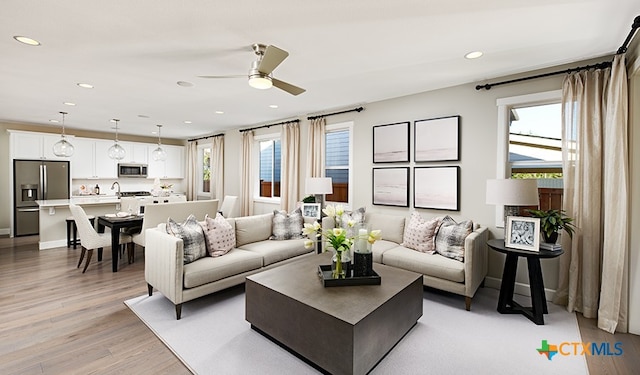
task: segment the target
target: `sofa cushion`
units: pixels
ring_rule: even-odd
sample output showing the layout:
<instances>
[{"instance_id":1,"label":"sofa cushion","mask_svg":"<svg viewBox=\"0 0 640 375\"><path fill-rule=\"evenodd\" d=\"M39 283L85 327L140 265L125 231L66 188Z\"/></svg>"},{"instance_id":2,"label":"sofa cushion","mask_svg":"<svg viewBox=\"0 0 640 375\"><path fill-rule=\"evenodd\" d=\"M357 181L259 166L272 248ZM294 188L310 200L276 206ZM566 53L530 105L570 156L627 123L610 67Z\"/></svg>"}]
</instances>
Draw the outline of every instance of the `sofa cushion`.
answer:
<instances>
[{"instance_id":1,"label":"sofa cushion","mask_svg":"<svg viewBox=\"0 0 640 375\"><path fill-rule=\"evenodd\" d=\"M399 247L398 243L393 242L382 239L375 242L372 246L373 262L382 263L383 254L387 251L394 248Z\"/></svg>"},{"instance_id":2,"label":"sofa cushion","mask_svg":"<svg viewBox=\"0 0 640 375\"><path fill-rule=\"evenodd\" d=\"M384 252L382 258L383 264L407 270L434 277L461 283L465 281L464 263L436 254L429 254L420 252L400 246L399 246Z\"/></svg>"},{"instance_id":3,"label":"sofa cushion","mask_svg":"<svg viewBox=\"0 0 640 375\"><path fill-rule=\"evenodd\" d=\"M344 212L340 218L340 226L346 229L363 224L364 224L365 220L365 213L366 207L362 207L350 212ZM354 225L350 227L348 223L352 221Z\"/></svg>"},{"instance_id":4,"label":"sofa cushion","mask_svg":"<svg viewBox=\"0 0 640 375\"><path fill-rule=\"evenodd\" d=\"M440 219L436 218L427 221L417 212L413 212L408 222L405 227L402 246L422 252L427 252L432 253L435 249L435 235L440 225Z\"/></svg>"},{"instance_id":5,"label":"sofa cushion","mask_svg":"<svg viewBox=\"0 0 640 375\"><path fill-rule=\"evenodd\" d=\"M369 229L374 230L378 229L381 230L382 239L394 242L397 244L403 243L403 238L405 223L405 218L401 216L397 216L384 214L370 213L366 213L366 225Z\"/></svg>"},{"instance_id":6,"label":"sofa cushion","mask_svg":"<svg viewBox=\"0 0 640 375\"><path fill-rule=\"evenodd\" d=\"M305 239L291 239L293 240L271 241L262 241L246 244L241 247L242 250L250 251L260 255L263 259L263 266L265 266L300 255L313 252L313 248L307 250L304 246Z\"/></svg>"},{"instance_id":7,"label":"sofa cushion","mask_svg":"<svg viewBox=\"0 0 640 375\"><path fill-rule=\"evenodd\" d=\"M303 238L302 231L304 221L300 207L289 214L285 211L274 210L273 220L271 240L286 240Z\"/></svg>"},{"instance_id":8,"label":"sofa cushion","mask_svg":"<svg viewBox=\"0 0 640 375\"><path fill-rule=\"evenodd\" d=\"M462 262L464 261L464 246L466 237L472 232L473 222L469 220L457 224L451 217L446 216L442 221L435 240L435 248L436 252L446 257Z\"/></svg>"},{"instance_id":9,"label":"sofa cushion","mask_svg":"<svg viewBox=\"0 0 640 375\"><path fill-rule=\"evenodd\" d=\"M258 254L252 252L236 249L231 249L225 256L219 257L204 257L184 266L184 288L193 288L213 282L235 275L261 268L262 264L262 257Z\"/></svg>"},{"instance_id":10,"label":"sofa cushion","mask_svg":"<svg viewBox=\"0 0 640 375\"><path fill-rule=\"evenodd\" d=\"M272 235L272 221L273 213L267 213L267 214L247 216L235 218L236 234L236 247L239 247L245 244L266 240Z\"/></svg>"},{"instance_id":11,"label":"sofa cushion","mask_svg":"<svg viewBox=\"0 0 640 375\"><path fill-rule=\"evenodd\" d=\"M206 248L203 230L201 226L194 215L189 215L189 216L182 225L171 218L168 218L166 228L167 233L183 240L184 258L184 265L206 256Z\"/></svg>"},{"instance_id":12,"label":"sofa cushion","mask_svg":"<svg viewBox=\"0 0 640 375\"><path fill-rule=\"evenodd\" d=\"M215 218L211 218L208 214L205 217L205 221L202 223L208 252L210 256L215 257L224 255L235 246L236 240L234 227L219 213L217 213Z\"/></svg>"}]
</instances>

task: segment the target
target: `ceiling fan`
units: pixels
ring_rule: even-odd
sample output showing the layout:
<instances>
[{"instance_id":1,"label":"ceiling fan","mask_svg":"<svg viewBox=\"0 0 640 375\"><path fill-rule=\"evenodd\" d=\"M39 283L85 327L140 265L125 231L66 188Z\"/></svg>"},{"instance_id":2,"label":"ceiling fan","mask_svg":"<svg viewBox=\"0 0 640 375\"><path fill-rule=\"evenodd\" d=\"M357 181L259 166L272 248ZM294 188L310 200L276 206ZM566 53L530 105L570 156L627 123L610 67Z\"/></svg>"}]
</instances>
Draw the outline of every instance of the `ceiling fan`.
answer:
<instances>
[{"instance_id":1,"label":"ceiling fan","mask_svg":"<svg viewBox=\"0 0 640 375\"><path fill-rule=\"evenodd\" d=\"M251 67L248 73L249 86L259 89L267 89L274 86L295 96L303 93L307 90L274 78L272 75L273 70L283 62L288 57L289 53L273 45L266 45L256 43L251 46L257 56L256 60L252 62ZM245 75L228 75L224 76L198 76L202 78L228 78L245 77Z\"/></svg>"}]
</instances>

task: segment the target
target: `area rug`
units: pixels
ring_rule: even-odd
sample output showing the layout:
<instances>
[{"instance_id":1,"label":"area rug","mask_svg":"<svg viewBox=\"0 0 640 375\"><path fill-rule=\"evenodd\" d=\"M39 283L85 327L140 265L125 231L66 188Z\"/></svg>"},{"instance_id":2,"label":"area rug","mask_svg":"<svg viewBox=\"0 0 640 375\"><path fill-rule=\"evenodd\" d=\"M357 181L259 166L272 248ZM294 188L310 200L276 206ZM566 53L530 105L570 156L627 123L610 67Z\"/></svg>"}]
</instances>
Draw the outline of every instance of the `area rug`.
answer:
<instances>
[{"instance_id":1,"label":"area rug","mask_svg":"<svg viewBox=\"0 0 640 375\"><path fill-rule=\"evenodd\" d=\"M549 359L537 351L545 339L550 346L566 342L581 342L576 316L549 302L549 314L545 316L545 325L537 326L522 315L501 315L496 310L499 291L482 287L474 297L470 313L464 309L464 297L431 290L424 290L423 315L411 330L382 360L370 374L569 374L589 374L584 356L556 355ZM244 287L242 285L183 304L182 319L177 321L173 304L157 292L151 297L146 295L126 301L126 305L155 333L193 373L202 374L319 374L316 369L252 329L245 319Z\"/></svg>"}]
</instances>

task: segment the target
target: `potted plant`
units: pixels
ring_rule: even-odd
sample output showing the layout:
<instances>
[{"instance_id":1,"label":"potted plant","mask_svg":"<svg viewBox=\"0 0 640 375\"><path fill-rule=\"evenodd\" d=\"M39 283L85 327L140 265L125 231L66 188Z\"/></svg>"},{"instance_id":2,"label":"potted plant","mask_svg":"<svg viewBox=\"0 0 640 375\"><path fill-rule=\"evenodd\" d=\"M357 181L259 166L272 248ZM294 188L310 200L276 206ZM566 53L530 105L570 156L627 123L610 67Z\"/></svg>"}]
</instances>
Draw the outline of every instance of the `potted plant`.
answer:
<instances>
[{"instance_id":1,"label":"potted plant","mask_svg":"<svg viewBox=\"0 0 640 375\"><path fill-rule=\"evenodd\" d=\"M533 217L540 218L540 225L543 238L546 243L555 243L557 240L558 232L563 229L564 229L572 239L572 237L575 227L573 222L573 218L566 216L563 210L553 210L527 210Z\"/></svg>"}]
</instances>

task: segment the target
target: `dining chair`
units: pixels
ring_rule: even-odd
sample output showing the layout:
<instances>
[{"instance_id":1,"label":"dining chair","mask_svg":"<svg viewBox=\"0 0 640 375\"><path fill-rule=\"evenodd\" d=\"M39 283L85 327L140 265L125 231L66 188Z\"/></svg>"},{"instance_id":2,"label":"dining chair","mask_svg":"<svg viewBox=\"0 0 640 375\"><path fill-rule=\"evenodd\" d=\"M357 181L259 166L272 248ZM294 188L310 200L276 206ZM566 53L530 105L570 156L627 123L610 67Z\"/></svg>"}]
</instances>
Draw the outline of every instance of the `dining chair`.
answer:
<instances>
[{"instance_id":1,"label":"dining chair","mask_svg":"<svg viewBox=\"0 0 640 375\"><path fill-rule=\"evenodd\" d=\"M69 207L77 227L80 239L81 239L80 244L82 248L77 268L79 268L85 256L86 251L88 250L87 258L82 272L85 273L93 254L93 249L102 249L102 248L111 246L111 234L98 233L91 224L87 215L82 207L74 204L70 204ZM132 250L131 242L132 240L131 236L120 233L120 244L127 244L128 249L129 261L130 262L132 258L131 250Z\"/></svg>"},{"instance_id":2,"label":"dining chair","mask_svg":"<svg viewBox=\"0 0 640 375\"><path fill-rule=\"evenodd\" d=\"M218 211L219 212L226 218L232 218L236 216L235 213L235 209L237 204L238 198L238 196L232 196L229 195L225 196L223 201Z\"/></svg>"}]
</instances>

